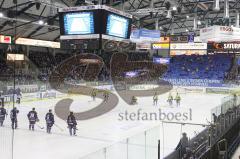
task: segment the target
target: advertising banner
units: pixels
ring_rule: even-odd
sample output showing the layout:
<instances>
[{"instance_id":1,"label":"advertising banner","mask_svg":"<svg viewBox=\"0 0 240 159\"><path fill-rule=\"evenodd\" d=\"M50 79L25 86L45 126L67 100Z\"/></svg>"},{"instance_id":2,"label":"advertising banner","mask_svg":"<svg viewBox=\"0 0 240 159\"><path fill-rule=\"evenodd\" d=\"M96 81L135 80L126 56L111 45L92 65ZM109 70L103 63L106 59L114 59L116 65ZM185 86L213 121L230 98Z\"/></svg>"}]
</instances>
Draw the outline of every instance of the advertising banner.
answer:
<instances>
[{"instance_id":1,"label":"advertising banner","mask_svg":"<svg viewBox=\"0 0 240 159\"><path fill-rule=\"evenodd\" d=\"M56 48L60 48L60 44L59 42L55 42L42 40L31 39L25 38L18 38L15 42L16 44L25 45L35 46L42 47Z\"/></svg>"},{"instance_id":2,"label":"advertising banner","mask_svg":"<svg viewBox=\"0 0 240 159\"><path fill-rule=\"evenodd\" d=\"M188 39L190 38L187 36L171 36L170 39L171 43L187 43L190 41Z\"/></svg>"},{"instance_id":3,"label":"advertising banner","mask_svg":"<svg viewBox=\"0 0 240 159\"><path fill-rule=\"evenodd\" d=\"M139 39L140 34L140 30L136 29L132 31L131 34L130 39Z\"/></svg>"},{"instance_id":4,"label":"advertising banner","mask_svg":"<svg viewBox=\"0 0 240 159\"><path fill-rule=\"evenodd\" d=\"M170 52L170 56L185 55L206 55L207 54L207 50L171 50Z\"/></svg>"},{"instance_id":5,"label":"advertising banner","mask_svg":"<svg viewBox=\"0 0 240 159\"><path fill-rule=\"evenodd\" d=\"M208 43L207 47L209 51L210 50L213 50L222 51L226 50L224 51L230 50L234 51L235 50L240 50L240 43L229 42L223 43L219 43L215 42L213 43Z\"/></svg>"},{"instance_id":6,"label":"advertising banner","mask_svg":"<svg viewBox=\"0 0 240 159\"><path fill-rule=\"evenodd\" d=\"M139 50L151 50L151 43L136 43L136 49Z\"/></svg>"},{"instance_id":7,"label":"advertising banner","mask_svg":"<svg viewBox=\"0 0 240 159\"><path fill-rule=\"evenodd\" d=\"M232 92L234 92L230 89L224 88L226 89L222 88L206 88L206 93L211 93L218 94L216 93L223 94L228 94Z\"/></svg>"},{"instance_id":8,"label":"advertising banner","mask_svg":"<svg viewBox=\"0 0 240 159\"><path fill-rule=\"evenodd\" d=\"M22 93L28 93L37 92L38 90L38 85L18 85L15 87L20 89ZM13 86L7 86L7 90L13 89Z\"/></svg>"},{"instance_id":9,"label":"advertising banner","mask_svg":"<svg viewBox=\"0 0 240 159\"><path fill-rule=\"evenodd\" d=\"M37 94L37 98L43 99L48 98L56 98L57 96L56 92L54 91L43 91L45 92L40 92Z\"/></svg>"},{"instance_id":10,"label":"advertising banner","mask_svg":"<svg viewBox=\"0 0 240 159\"><path fill-rule=\"evenodd\" d=\"M170 45L170 49L173 50L206 50L207 48L207 43L174 43Z\"/></svg>"},{"instance_id":11,"label":"advertising banner","mask_svg":"<svg viewBox=\"0 0 240 159\"><path fill-rule=\"evenodd\" d=\"M152 49L155 50L160 50L165 49L169 50L170 44L168 43L152 43Z\"/></svg>"},{"instance_id":12,"label":"advertising banner","mask_svg":"<svg viewBox=\"0 0 240 159\"><path fill-rule=\"evenodd\" d=\"M158 30L154 30L140 29L139 33L140 35L140 39L155 40L157 39L158 41L160 38L160 31Z\"/></svg>"},{"instance_id":13,"label":"advertising banner","mask_svg":"<svg viewBox=\"0 0 240 159\"><path fill-rule=\"evenodd\" d=\"M7 53L7 60L10 61L23 61L24 59L24 54L17 54Z\"/></svg>"},{"instance_id":14,"label":"advertising banner","mask_svg":"<svg viewBox=\"0 0 240 159\"><path fill-rule=\"evenodd\" d=\"M188 37L188 42L190 43L194 43L194 39L195 33L193 32L189 32Z\"/></svg>"},{"instance_id":15,"label":"advertising banner","mask_svg":"<svg viewBox=\"0 0 240 159\"><path fill-rule=\"evenodd\" d=\"M135 30L131 33L130 40L133 42L159 42L160 40L160 31L158 30L152 30L142 29L138 29L140 30Z\"/></svg>"},{"instance_id":16,"label":"advertising banner","mask_svg":"<svg viewBox=\"0 0 240 159\"><path fill-rule=\"evenodd\" d=\"M153 57L153 63L158 64L169 64L170 62L170 58L163 58L157 57Z\"/></svg>"},{"instance_id":17,"label":"advertising banner","mask_svg":"<svg viewBox=\"0 0 240 159\"><path fill-rule=\"evenodd\" d=\"M13 43L12 42L12 37L10 36L0 35L0 43L9 44Z\"/></svg>"},{"instance_id":18,"label":"advertising banner","mask_svg":"<svg viewBox=\"0 0 240 159\"><path fill-rule=\"evenodd\" d=\"M160 39L159 43L170 43L170 37L164 36L166 37L160 37Z\"/></svg>"},{"instance_id":19,"label":"advertising banner","mask_svg":"<svg viewBox=\"0 0 240 159\"><path fill-rule=\"evenodd\" d=\"M217 25L201 29L200 32L200 37L202 41L207 42L211 41L214 42L223 42L236 41L240 41L240 28L225 26L215 26Z\"/></svg>"},{"instance_id":20,"label":"advertising banner","mask_svg":"<svg viewBox=\"0 0 240 159\"><path fill-rule=\"evenodd\" d=\"M240 57L237 57L237 65L240 66Z\"/></svg>"},{"instance_id":21,"label":"advertising banner","mask_svg":"<svg viewBox=\"0 0 240 159\"><path fill-rule=\"evenodd\" d=\"M201 43L202 41L200 38L200 36L195 36L194 38L194 42L197 43Z\"/></svg>"},{"instance_id":22,"label":"advertising banner","mask_svg":"<svg viewBox=\"0 0 240 159\"><path fill-rule=\"evenodd\" d=\"M216 80L202 79L165 79L165 78L163 79L169 82L174 85L179 86L193 86L210 87L229 87L229 85L222 83L224 82L220 80Z\"/></svg>"}]
</instances>

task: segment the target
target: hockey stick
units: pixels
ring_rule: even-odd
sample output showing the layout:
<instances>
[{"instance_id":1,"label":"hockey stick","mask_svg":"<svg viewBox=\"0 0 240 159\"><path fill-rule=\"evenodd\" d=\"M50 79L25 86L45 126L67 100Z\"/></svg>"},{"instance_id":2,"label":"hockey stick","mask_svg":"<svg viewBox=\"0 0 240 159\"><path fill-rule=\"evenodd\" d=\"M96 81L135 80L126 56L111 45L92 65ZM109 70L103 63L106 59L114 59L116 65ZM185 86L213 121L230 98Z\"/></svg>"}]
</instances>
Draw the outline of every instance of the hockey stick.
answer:
<instances>
[{"instance_id":1,"label":"hockey stick","mask_svg":"<svg viewBox=\"0 0 240 159\"><path fill-rule=\"evenodd\" d=\"M78 129L76 126L75 128L76 132ZM69 126L66 127L69 128Z\"/></svg>"},{"instance_id":2,"label":"hockey stick","mask_svg":"<svg viewBox=\"0 0 240 159\"><path fill-rule=\"evenodd\" d=\"M64 129L59 126L60 125L54 124L60 131L64 131Z\"/></svg>"},{"instance_id":3,"label":"hockey stick","mask_svg":"<svg viewBox=\"0 0 240 159\"><path fill-rule=\"evenodd\" d=\"M199 134L199 132L195 131L194 132L195 136L198 136Z\"/></svg>"},{"instance_id":4,"label":"hockey stick","mask_svg":"<svg viewBox=\"0 0 240 159\"><path fill-rule=\"evenodd\" d=\"M212 123L210 121L209 122L207 118L206 117L206 121L210 126Z\"/></svg>"},{"instance_id":5,"label":"hockey stick","mask_svg":"<svg viewBox=\"0 0 240 159\"><path fill-rule=\"evenodd\" d=\"M207 117L206 119L207 123L211 126L216 126L216 124L209 121L208 121Z\"/></svg>"},{"instance_id":6,"label":"hockey stick","mask_svg":"<svg viewBox=\"0 0 240 159\"><path fill-rule=\"evenodd\" d=\"M38 124L36 124L37 127L41 129L44 129L44 127L43 127Z\"/></svg>"}]
</instances>

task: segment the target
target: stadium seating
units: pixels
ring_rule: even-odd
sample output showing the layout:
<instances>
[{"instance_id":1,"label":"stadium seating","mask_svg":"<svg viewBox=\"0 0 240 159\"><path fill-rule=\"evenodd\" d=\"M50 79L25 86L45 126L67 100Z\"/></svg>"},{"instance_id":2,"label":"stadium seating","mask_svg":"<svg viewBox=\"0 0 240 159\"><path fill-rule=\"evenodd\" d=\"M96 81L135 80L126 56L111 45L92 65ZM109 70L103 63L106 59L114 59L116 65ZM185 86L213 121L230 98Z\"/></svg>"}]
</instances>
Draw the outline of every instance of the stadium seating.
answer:
<instances>
[{"instance_id":1,"label":"stadium seating","mask_svg":"<svg viewBox=\"0 0 240 159\"><path fill-rule=\"evenodd\" d=\"M57 64L59 64L68 58L72 56L73 55L69 54L57 53L55 56L56 65Z\"/></svg>"},{"instance_id":2,"label":"stadium seating","mask_svg":"<svg viewBox=\"0 0 240 159\"><path fill-rule=\"evenodd\" d=\"M55 59L50 53L38 52L34 51L30 51L29 58L33 62L40 68L45 68L43 67L51 68L56 62L55 63Z\"/></svg>"},{"instance_id":3,"label":"stadium seating","mask_svg":"<svg viewBox=\"0 0 240 159\"><path fill-rule=\"evenodd\" d=\"M162 67L158 67L154 66L156 75L160 76L160 74L164 74L162 72L166 71L162 78L169 79L201 79L218 80L223 81L231 68L233 59L232 55L220 54L215 55L193 55L189 56L183 55L173 57L171 60L167 72L166 69L162 70ZM37 52L30 51L29 58L37 67L39 69L38 78L43 81L47 81L53 69L62 62L73 55L69 54L57 53L54 57L51 53ZM112 70L111 74L115 77L117 76L120 77L123 75L122 72L131 70L136 67L137 61L145 61L146 65L149 58L147 53L141 53L141 57L139 53L128 53L128 61L136 61L132 67L133 63L126 62L126 55L122 55L117 57L112 66ZM112 54L107 54L109 59L108 61L104 61L106 65L103 67L98 76L98 80L102 81L106 81L110 79L110 58ZM12 75L12 70L8 66L6 62L2 56L0 59L0 74L7 74ZM32 81L33 78L21 72L16 74L17 79L20 83L24 83L24 81ZM69 74L69 79L77 79L82 78L78 71L83 72L80 67L77 69L73 69L72 73ZM92 69L89 68L88 72L85 72L85 75L89 75L89 80L95 77L90 77L91 73L90 70L96 70L92 64ZM121 69L123 65L128 66L123 69ZM139 68L144 69L140 65ZM101 58L105 59L104 57Z\"/></svg>"},{"instance_id":4,"label":"stadium seating","mask_svg":"<svg viewBox=\"0 0 240 159\"><path fill-rule=\"evenodd\" d=\"M231 67L232 61L232 56L227 55L223 54L219 54L215 55L205 55L201 56L197 55L185 56L187 55L176 56L172 58L170 62L168 71L164 74L164 78L171 79L201 79L220 80L224 80L224 78Z\"/></svg>"}]
</instances>

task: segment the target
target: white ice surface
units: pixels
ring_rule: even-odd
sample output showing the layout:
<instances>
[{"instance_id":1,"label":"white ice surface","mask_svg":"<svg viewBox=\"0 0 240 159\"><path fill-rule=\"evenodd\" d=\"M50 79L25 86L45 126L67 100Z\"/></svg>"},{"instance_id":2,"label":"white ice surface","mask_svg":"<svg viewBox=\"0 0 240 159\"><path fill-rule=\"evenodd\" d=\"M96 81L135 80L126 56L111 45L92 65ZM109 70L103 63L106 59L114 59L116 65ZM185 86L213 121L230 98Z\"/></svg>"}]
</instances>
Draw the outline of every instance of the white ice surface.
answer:
<instances>
[{"instance_id":1,"label":"white ice surface","mask_svg":"<svg viewBox=\"0 0 240 159\"><path fill-rule=\"evenodd\" d=\"M197 131L198 133L205 128L198 126L192 126L188 125L182 126L178 124L168 124L157 121L119 121L119 112L124 112L127 110L130 112L135 111L140 108L147 112L161 108L164 110L175 112L188 111L190 107L192 110L192 120L186 122L198 123L202 123L206 124L206 119L211 120L211 109L219 105L224 95L208 94L182 94L182 103L180 108L169 108L169 107L166 101L168 95L167 93L159 96L159 107L154 107L152 103L152 97L148 97L138 98L138 105L134 106L128 106L119 96L119 104L115 109L108 113L94 119L83 121L78 121L78 128L77 137L69 137L66 122L60 119L55 116L56 123L64 129L64 131L60 131L57 127L53 127L53 134L46 134L44 130L37 128L35 132L28 131L28 123L26 115L30 111L32 107L35 107L38 113L40 120L39 126L45 126L44 117L49 108L53 109L54 105L61 99L52 99L24 102L16 106L20 111L18 121L19 119L19 128L14 133L14 159L80 159L80 158L109 146L116 145L109 148L109 156L112 155L123 154L123 145L115 143L122 141L126 138L134 136L133 138L130 138L132 143L137 144L145 144L143 132L154 127L156 131L152 130L147 133L148 137L146 142L155 145L158 135L161 142L161 157L168 155L172 151L173 151L179 141L182 132L186 132L189 137L193 137ZM0 159L11 159L12 130L10 128L10 120L8 116L6 120L4 128L0 128ZM71 96L70 98L75 99L70 109L76 112L85 111L94 107L102 101L99 99L95 102L89 102L92 98L85 96ZM145 157L144 147L137 148L130 145L129 148L129 159L139 158L140 159ZM155 147L147 153L146 158L149 159L157 159L156 148ZM95 157L89 157L85 159L100 159L97 156ZM124 159L124 156L119 155L118 159ZM151 133L154 134L155 137L151 137ZM113 159L111 156L106 159ZM157 126L160 128L155 128Z\"/></svg>"},{"instance_id":2,"label":"white ice surface","mask_svg":"<svg viewBox=\"0 0 240 159\"><path fill-rule=\"evenodd\" d=\"M232 157L232 159L239 159L240 157L240 147L238 147L238 148Z\"/></svg>"}]
</instances>

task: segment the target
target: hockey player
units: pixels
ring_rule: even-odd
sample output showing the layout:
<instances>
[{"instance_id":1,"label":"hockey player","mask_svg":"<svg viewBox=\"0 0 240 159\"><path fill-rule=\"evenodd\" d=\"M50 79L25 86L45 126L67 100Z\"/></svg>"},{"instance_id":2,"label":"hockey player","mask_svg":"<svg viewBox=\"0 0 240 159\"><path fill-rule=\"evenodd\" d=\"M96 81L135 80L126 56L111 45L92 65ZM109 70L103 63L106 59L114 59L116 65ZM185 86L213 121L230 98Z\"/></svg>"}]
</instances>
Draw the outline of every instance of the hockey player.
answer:
<instances>
[{"instance_id":1,"label":"hockey player","mask_svg":"<svg viewBox=\"0 0 240 159\"><path fill-rule=\"evenodd\" d=\"M104 102L107 102L109 98L109 93L106 89L103 94L104 98Z\"/></svg>"},{"instance_id":2,"label":"hockey player","mask_svg":"<svg viewBox=\"0 0 240 159\"><path fill-rule=\"evenodd\" d=\"M180 106L181 97L180 97L178 93L177 92L175 99L177 106Z\"/></svg>"},{"instance_id":3,"label":"hockey player","mask_svg":"<svg viewBox=\"0 0 240 159\"><path fill-rule=\"evenodd\" d=\"M2 105L0 109L0 127L4 126L3 125L3 121L4 122L6 115L7 117L7 112L3 105Z\"/></svg>"},{"instance_id":4,"label":"hockey player","mask_svg":"<svg viewBox=\"0 0 240 159\"><path fill-rule=\"evenodd\" d=\"M185 153L186 155L186 150L188 146L189 148L189 140L186 133L184 133L183 132L182 137L179 142L175 150L179 150L180 153L179 156L181 159Z\"/></svg>"},{"instance_id":5,"label":"hockey player","mask_svg":"<svg viewBox=\"0 0 240 159\"><path fill-rule=\"evenodd\" d=\"M234 93L233 96L233 102L234 106L237 106L237 98L238 98L236 93Z\"/></svg>"},{"instance_id":6,"label":"hockey player","mask_svg":"<svg viewBox=\"0 0 240 159\"><path fill-rule=\"evenodd\" d=\"M67 119L68 129L69 127L70 136L74 135L75 137L76 135L76 130L77 128L76 127L77 123L74 115L73 112L70 112L70 113Z\"/></svg>"},{"instance_id":7,"label":"hockey player","mask_svg":"<svg viewBox=\"0 0 240 159\"><path fill-rule=\"evenodd\" d=\"M3 92L1 90L0 93L0 102L3 107L5 103L4 100Z\"/></svg>"},{"instance_id":8,"label":"hockey player","mask_svg":"<svg viewBox=\"0 0 240 159\"><path fill-rule=\"evenodd\" d=\"M215 124L217 122L218 118L218 116L214 113L212 113L213 121Z\"/></svg>"},{"instance_id":9,"label":"hockey player","mask_svg":"<svg viewBox=\"0 0 240 159\"><path fill-rule=\"evenodd\" d=\"M133 105L137 104L137 100L136 96L132 96L131 103Z\"/></svg>"},{"instance_id":10,"label":"hockey player","mask_svg":"<svg viewBox=\"0 0 240 159\"><path fill-rule=\"evenodd\" d=\"M17 94L17 98L16 103L19 104L21 103L21 94Z\"/></svg>"},{"instance_id":11,"label":"hockey player","mask_svg":"<svg viewBox=\"0 0 240 159\"><path fill-rule=\"evenodd\" d=\"M27 116L29 121L29 130L35 131L34 130L36 122L38 122L39 121L37 113L35 110L35 108L32 108L32 109L28 114Z\"/></svg>"},{"instance_id":12,"label":"hockey player","mask_svg":"<svg viewBox=\"0 0 240 159\"><path fill-rule=\"evenodd\" d=\"M171 107L172 105L173 97L170 92L167 100L167 102L168 102Z\"/></svg>"},{"instance_id":13,"label":"hockey player","mask_svg":"<svg viewBox=\"0 0 240 159\"><path fill-rule=\"evenodd\" d=\"M47 128L47 133L51 133L51 129L54 124L55 120L54 122L54 116L51 109L50 109L48 113L47 113L45 117Z\"/></svg>"},{"instance_id":14,"label":"hockey player","mask_svg":"<svg viewBox=\"0 0 240 159\"><path fill-rule=\"evenodd\" d=\"M97 94L97 92L94 88L91 93L91 95L94 102Z\"/></svg>"},{"instance_id":15,"label":"hockey player","mask_svg":"<svg viewBox=\"0 0 240 159\"><path fill-rule=\"evenodd\" d=\"M153 97L153 105L155 106L156 105L157 107L158 101L158 96L156 92L155 93Z\"/></svg>"},{"instance_id":16,"label":"hockey player","mask_svg":"<svg viewBox=\"0 0 240 159\"><path fill-rule=\"evenodd\" d=\"M10 116L12 124L12 129L17 129L18 125L18 124L17 121L18 123L17 119L17 115L19 112L19 111L15 106L11 111Z\"/></svg>"}]
</instances>

